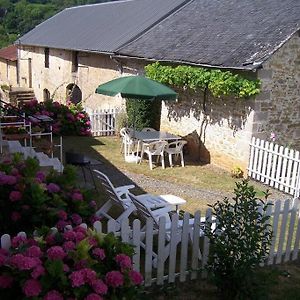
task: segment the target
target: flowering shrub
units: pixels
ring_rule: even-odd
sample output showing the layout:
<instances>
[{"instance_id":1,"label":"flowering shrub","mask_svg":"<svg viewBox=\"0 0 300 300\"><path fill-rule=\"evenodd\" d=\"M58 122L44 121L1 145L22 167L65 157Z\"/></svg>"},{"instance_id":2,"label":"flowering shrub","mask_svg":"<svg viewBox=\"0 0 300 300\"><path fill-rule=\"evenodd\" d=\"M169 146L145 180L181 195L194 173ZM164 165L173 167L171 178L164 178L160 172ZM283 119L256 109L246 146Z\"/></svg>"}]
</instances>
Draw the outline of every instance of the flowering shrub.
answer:
<instances>
[{"instance_id":1,"label":"flowering shrub","mask_svg":"<svg viewBox=\"0 0 300 300\"><path fill-rule=\"evenodd\" d=\"M41 171L37 161L33 158L29 158L24 161L21 156L16 154L12 159L9 159L0 164L0 192L1 196L0 205L0 234L9 233L10 234L28 230L31 234L36 227L47 226L51 227L55 225L62 228L68 225L77 225L83 222L93 222L97 219L94 216L96 207L96 203L90 200L89 192L78 189L75 185L76 176L74 168L70 167L66 167L63 174L60 175L54 171L46 175Z\"/></svg>"},{"instance_id":2,"label":"flowering shrub","mask_svg":"<svg viewBox=\"0 0 300 300\"><path fill-rule=\"evenodd\" d=\"M65 232L60 231L47 233L37 239L27 239L20 237L13 238L10 251L0 250L0 299L42 299L47 300L80 299L90 300L113 299L134 299L138 291L138 286L142 283L143 279L140 273L133 270L132 262L130 257L133 253L133 249L130 245L123 243L111 234L101 236L80 226Z\"/></svg>"},{"instance_id":3,"label":"flowering shrub","mask_svg":"<svg viewBox=\"0 0 300 300\"><path fill-rule=\"evenodd\" d=\"M76 105L69 101L67 101L67 105L60 104L59 102L53 101L38 102L37 100L33 100L29 102L20 103L19 107L22 112L29 116L34 116L45 115L50 117L55 121L52 125L52 129L54 134L61 135L75 135L88 136L91 134L90 129L90 121L88 116L80 104ZM38 122L38 120L32 119L32 122Z\"/></svg>"}]
</instances>

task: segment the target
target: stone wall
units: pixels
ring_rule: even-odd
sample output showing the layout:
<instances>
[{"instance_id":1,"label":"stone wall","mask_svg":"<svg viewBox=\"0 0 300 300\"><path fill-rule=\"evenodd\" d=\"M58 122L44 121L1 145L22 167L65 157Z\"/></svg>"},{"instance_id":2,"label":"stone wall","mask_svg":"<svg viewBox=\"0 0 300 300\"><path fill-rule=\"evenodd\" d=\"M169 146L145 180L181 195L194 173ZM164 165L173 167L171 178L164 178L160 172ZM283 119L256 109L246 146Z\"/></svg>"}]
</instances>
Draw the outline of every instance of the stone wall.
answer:
<instances>
[{"instance_id":1,"label":"stone wall","mask_svg":"<svg viewBox=\"0 0 300 300\"><path fill-rule=\"evenodd\" d=\"M112 108L122 106L124 101L119 97L112 97L96 94L95 90L99 84L104 83L112 79L120 76L117 63L109 58L107 55L95 54L80 52L78 56L78 72L72 72L72 51L56 49L50 49L49 54L49 68L45 68L44 61L45 61L44 48L34 47L23 47L20 51L20 85L23 87L29 87L30 80L28 62L31 58L32 70L32 84L37 100L43 101L43 90L47 89L53 99L62 103L66 102L66 87L70 84L75 83L81 89L82 93L83 105L93 108Z\"/></svg>"},{"instance_id":2,"label":"stone wall","mask_svg":"<svg viewBox=\"0 0 300 300\"><path fill-rule=\"evenodd\" d=\"M262 93L256 99L254 122L254 136L264 139L269 140L272 132L276 135L275 142L285 146L289 146L300 151L300 38L299 33L297 33L277 51L263 64L263 68L258 71L258 76L262 82Z\"/></svg>"},{"instance_id":3,"label":"stone wall","mask_svg":"<svg viewBox=\"0 0 300 300\"><path fill-rule=\"evenodd\" d=\"M199 139L200 152L196 153L196 149L189 149L189 152L193 151L195 153L189 153L192 157L201 161L214 163L224 167L230 169L237 165L245 169L248 161L249 142L252 135L252 125L254 100L209 97L204 111L203 104L203 95L185 92L181 92L177 103L173 103L169 101L163 103L162 110L161 129L169 131L186 137L192 134Z\"/></svg>"},{"instance_id":4,"label":"stone wall","mask_svg":"<svg viewBox=\"0 0 300 300\"><path fill-rule=\"evenodd\" d=\"M4 59L0 59L0 80L1 84L11 85L16 86L17 84L17 62L15 61L11 61Z\"/></svg>"}]
</instances>

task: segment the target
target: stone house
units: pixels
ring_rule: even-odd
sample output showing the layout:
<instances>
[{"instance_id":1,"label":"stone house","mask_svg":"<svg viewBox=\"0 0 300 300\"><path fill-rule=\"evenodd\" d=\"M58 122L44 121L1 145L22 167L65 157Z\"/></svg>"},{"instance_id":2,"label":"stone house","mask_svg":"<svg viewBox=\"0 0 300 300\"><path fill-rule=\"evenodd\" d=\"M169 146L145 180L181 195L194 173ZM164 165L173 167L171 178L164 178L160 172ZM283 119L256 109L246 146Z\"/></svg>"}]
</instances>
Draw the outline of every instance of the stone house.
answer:
<instances>
[{"instance_id":1,"label":"stone house","mask_svg":"<svg viewBox=\"0 0 300 300\"><path fill-rule=\"evenodd\" d=\"M10 46L0 49L0 79L1 85L7 85L5 86L16 85L17 83L18 71L18 67L17 46L15 45L10 45Z\"/></svg>"},{"instance_id":2,"label":"stone house","mask_svg":"<svg viewBox=\"0 0 300 300\"><path fill-rule=\"evenodd\" d=\"M37 99L41 100L51 98L62 102L71 95L74 102L82 101L86 106L109 108L123 105L124 101L118 97L114 99L93 93L98 85L121 75L143 73L144 66L155 61L173 65L182 64L194 66L229 70L244 76L261 80L261 92L255 99L209 98L205 114L201 106L201 95L186 91L180 93L177 103L163 102L160 128L183 136L198 135L201 140L201 152L194 155L199 158L231 168L236 165L243 167L247 165L250 140L253 136L268 139L272 132L276 134L278 142L300 149L300 4L299 0L229 1L207 0L127 0L108 3L82 6L66 9L38 26L18 40L20 73L18 82L21 86L33 88Z\"/></svg>"}]
</instances>

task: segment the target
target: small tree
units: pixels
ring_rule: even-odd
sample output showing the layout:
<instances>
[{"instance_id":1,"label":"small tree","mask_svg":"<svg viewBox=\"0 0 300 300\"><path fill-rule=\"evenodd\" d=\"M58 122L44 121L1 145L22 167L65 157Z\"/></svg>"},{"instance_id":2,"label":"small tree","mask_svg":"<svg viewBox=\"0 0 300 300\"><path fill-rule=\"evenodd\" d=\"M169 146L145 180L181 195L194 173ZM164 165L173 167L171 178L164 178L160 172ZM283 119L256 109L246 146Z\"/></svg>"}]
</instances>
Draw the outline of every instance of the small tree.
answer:
<instances>
[{"instance_id":1,"label":"small tree","mask_svg":"<svg viewBox=\"0 0 300 300\"><path fill-rule=\"evenodd\" d=\"M161 100L157 100L151 101L152 100L134 99L126 99L126 109L128 117L128 124L135 127L136 129L140 130L145 127L151 127L159 131L160 126L161 106Z\"/></svg>"},{"instance_id":2,"label":"small tree","mask_svg":"<svg viewBox=\"0 0 300 300\"><path fill-rule=\"evenodd\" d=\"M207 225L206 234L210 240L211 244L210 253L207 268L213 279L221 295L221 299L258 299L256 293L259 289L253 287L259 283L255 282L257 268L261 262L265 260L268 255L272 234L270 226L267 222L269 218L266 214L266 210L268 206L264 201L256 197L256 193L253 186L249 186L248 181L236 182L235 195L232 202L226 197L223 202L218 201L216 204L212 205L213 214L217 219L216 229L212 230ZM269 195L266 192L265 201Z\"/></svg>"}]
</instances>

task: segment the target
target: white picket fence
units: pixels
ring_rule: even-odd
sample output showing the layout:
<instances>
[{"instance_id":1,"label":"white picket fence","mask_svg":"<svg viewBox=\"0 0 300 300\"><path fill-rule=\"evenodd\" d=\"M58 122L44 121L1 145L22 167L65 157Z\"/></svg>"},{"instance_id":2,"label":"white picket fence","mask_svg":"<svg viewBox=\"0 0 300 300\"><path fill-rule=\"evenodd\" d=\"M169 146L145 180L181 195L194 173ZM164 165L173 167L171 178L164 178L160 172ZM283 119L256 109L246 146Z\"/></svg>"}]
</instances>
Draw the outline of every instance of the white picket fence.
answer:
<instances>
[{"instance_id":1,"label":"white picket fence","mask_svg":"<svg viewBox=\"0 0 300 300\"><path fill-rule=\"evenodd\" d=\"M115 109L96 109L94 110L90 108L85 108L85 110L89 116L91 124L91 131L93 136L106 136L115 135L116 114L117 115L119 110Z\"/></svg>"},{"instance_id":2,"label":"white picket fence","mask_svg":"<svg viewBox=\"0 0 300 300\"><path fill-rule=\"evenodd\" d=\"M136 219L130 223L128 219L124 219L121 224L121 229L117 231L117 225L115 221L111 219L106 225L99 222L94 222L94 227L97 232L102 233L112 232L116 235L121 237L124 242L128 242L134 246L135 252L132 258L135 270L139 271L143 274L145 286L150 286L154 283L161 285L165 283L172 283L178 277L181 282L199 277L204 278L206 273L204 268L207 262L209 251L209 239L205 236L199 235L201 224L201 214L198 210L194 216L194 224L191 226L189 222L190 215L186 212L183 217L183 226L178 228L178 214L173 214L171 228L166 231L165 224L165 217L162 217L159 222L160 226L155 229L152 219L148 219L145 225L142 226L140 220ZM273 230L273 236L269 254L267 259L264 264L269 265L296 260L298 256L300 235L299 199L291 200L283 201L278 200L268 207L266 214L271 216L269 222ZM11 240L10 235L6 234L1 237L1 247L8 249L11 244ZM211 218L211 210L207 209L205 216L209 221ZM21 235L26 234L22 231Z\"/></svg>"},{"instance_id":3,"label":"white picket fence","mask_svg":"<svg viewBox=\"0 0 300 300\"><path fill-rule=\"evenodd\" d=\"M299 197L300 165L300 157L299 152L292 149L275 144L271 142L253 138L250 144L250 156L248 168L248 176L253 179L292 195L295 197Z\"/></svg>"}]
</instances>

